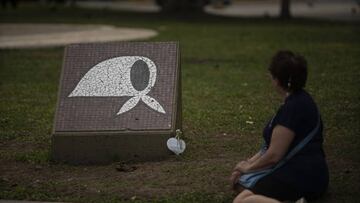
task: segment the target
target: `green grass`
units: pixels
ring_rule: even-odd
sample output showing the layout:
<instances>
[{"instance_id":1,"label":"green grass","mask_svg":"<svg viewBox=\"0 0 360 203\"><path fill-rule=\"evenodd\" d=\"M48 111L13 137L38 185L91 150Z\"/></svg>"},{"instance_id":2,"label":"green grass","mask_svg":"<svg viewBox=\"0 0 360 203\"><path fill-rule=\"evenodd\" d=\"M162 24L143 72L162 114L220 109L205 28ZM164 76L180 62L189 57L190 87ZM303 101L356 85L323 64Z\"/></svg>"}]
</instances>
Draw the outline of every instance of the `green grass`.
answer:
<instances>
[{"instance_id":1,"label":"green grass","mask_svg":"<svg viewBox=\"0 0 360 203\"><path fill-rule=\"evenodd\" d=\"M0 50L0 187L0 199L20 199L88 202L115 202L130 201L131 197L137 196L135 202L229 202L233 197L227 186L227 178L234 164L238 161L256 151L261 141L261 134L264 124L277 109L280 100L272 88L266 69L270 58L278 49L291 49L304 55L308 60L310 71L307 89L314 97L321 110L325 126L325 147L331 175L329 192L320 202L360 202L360 147L359 105L360 97L360 28L358 23L341 23L300 19L285 21L273 19L244 19L213 17L202 14L170 15L165 16L158 14L139 14L101 10L85 10L73 8L60 8L53 10L46 7L36 7L25 5L17 10L2 10L0 14L0 22L13 23L73 23L110 24L118 26L151 28L159 31L159 35L149 41L179 41L181 49L183 111L183 125L188 148L185 154L180 158L171 158L167 161L151 163L138 163L139 169L131 174L120 174L114 170L114 165L104 166L70 166L59 164L54 165L49 163L49 148L63 52L63 48L12 50ZM254 121L254 125L246 124L248 120Z\"/></svg>"}]
</instances>

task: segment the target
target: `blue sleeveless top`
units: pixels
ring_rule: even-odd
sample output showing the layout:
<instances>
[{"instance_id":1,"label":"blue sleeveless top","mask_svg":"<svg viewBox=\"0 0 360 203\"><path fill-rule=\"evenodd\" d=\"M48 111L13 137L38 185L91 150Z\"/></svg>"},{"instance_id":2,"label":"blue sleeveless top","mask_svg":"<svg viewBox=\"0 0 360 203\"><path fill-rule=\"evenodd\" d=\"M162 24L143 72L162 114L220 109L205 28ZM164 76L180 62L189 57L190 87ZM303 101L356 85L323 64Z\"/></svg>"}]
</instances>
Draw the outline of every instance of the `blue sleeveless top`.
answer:
<instances>
[{"instance_id":1,"label":"blue sleeveless top","mask_svg":"<svg viewBox=\"0 0 360 203\"><path fill-rule=\"evenodd\" d=\"M328 174L328 169L322 144L323 144L323 125L321 120L321 126L318 132L309 143L284 165L270 175L273 176L278 180L296 189L305 193L319 193L324 192L327 188L329 179ZM319 112L315 103L311 96L305 90L301 90L290 95L286 98L285 102L278 110L275 116L268 123L265 127L263 133L263 137L266 145L269 147L273 130L276 125L281 125L291 130L295 133L295 137L289 148L288 152L292 150L302 140L316 127L318 120L318 114Z\"/></svg>"}]
</instances>

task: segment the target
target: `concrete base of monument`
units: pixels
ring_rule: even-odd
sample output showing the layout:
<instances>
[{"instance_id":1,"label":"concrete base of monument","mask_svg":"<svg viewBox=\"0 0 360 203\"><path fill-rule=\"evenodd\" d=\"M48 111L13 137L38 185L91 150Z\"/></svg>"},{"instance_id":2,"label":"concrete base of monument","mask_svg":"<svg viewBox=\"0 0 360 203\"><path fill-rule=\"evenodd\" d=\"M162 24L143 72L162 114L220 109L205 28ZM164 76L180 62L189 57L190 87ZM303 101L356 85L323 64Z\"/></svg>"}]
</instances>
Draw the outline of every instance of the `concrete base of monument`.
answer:
<instances>
[{"instance_id":1,"label":"concrete base of monument","mask_svg":"<svg viewBox=\"0 0 360 203\"><path fill-rule=\"evenodd\" d=\"M106 164L119 161L124 162L133 162L148 161L161 160L169 157L172 153L167 149L166 142L171 136L169 133L155 132L147 132L146 133L133 132L125 134L121 133L108 133L108 132L92 134L93 133L71 133L67 132L65 133L57 133L53 135L51 155L53 161L58 162L62 162L72 164Z\"/></svg>"}]
</instances>

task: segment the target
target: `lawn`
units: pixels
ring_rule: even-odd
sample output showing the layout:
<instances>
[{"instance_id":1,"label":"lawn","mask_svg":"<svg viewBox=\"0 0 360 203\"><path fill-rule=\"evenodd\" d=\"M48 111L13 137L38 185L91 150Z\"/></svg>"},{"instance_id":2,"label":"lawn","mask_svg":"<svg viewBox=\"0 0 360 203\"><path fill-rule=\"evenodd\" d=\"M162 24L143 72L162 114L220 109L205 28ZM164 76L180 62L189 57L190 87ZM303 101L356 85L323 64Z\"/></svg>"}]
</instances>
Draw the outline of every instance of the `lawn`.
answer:
<instances>
[{"instance_id":1,"label":"lawn","mask_svg":"<svg viewBox=\"0 0 360 203\"><path fill-rule=\"evenodd\" d=\"M83 202L230 202L234 196L228 184L230 172L236 162L256 152L261 143L262 128L278 107L281 101L272 88L266 68L271 56L279 49L290 49L305 55L309 64L309 80L306 88L314 97L321 111L325 126L325 149L330 169L330 187L325 197L317 202L360 202L360 127L359 123L360 103L360 23L353 23L298 19L287 21L259 18L255 19L213 17L203 14L170 15L129 13L101 10L85 10L74 8L59 8L35 7L26 5L16 10L0 10L0 23L69 23L110 24L118 26L151 28L158 31L159 35L149 41L180 41L181 51L183 110L183 129L188 148L181 157L172 157L162 162L129 163L138 169L128 173L116 171L117 163L101 166L75 166L51 163L49 159L51 136L63 51L63 47L38 49L0 50L0 199L18 199Z\"/></svg>"}]
</instances>

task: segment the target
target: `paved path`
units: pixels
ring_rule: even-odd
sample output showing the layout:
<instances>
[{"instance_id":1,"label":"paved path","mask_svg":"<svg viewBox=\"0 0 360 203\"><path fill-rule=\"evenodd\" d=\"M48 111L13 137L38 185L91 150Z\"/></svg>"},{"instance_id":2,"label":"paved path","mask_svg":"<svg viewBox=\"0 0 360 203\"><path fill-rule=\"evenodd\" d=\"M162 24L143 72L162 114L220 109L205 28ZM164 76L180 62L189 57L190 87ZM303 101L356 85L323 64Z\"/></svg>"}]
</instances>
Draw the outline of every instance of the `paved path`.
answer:
<instances>
[{"instance_id":1,"label":"paved path","mask_svg":"<svg viewBox=\"0 0 360 203\"><path fill-rule=\"evenodd\" d=\"M82 25L60 24L0 24L0 48L29 48L38 47L61 46L72 43L106 42L113 41L141 40L153 37L157 35L157 31L146 29L122 28L105 25Z\"/></svg>"},{"instance_id":2,"label":"paved path","mask_svg":"<svg viewBox=\"0 0 360 203\"><path fill-rule=\"evenodd\" d=\"M360 21L360 5L354 0L294 0L291 4L291 12L294 17L312 18L321 19L325 19L347 21ZM205 7L205 11L211 14L224 16L243 17L260 17L264 16L271 17L275 17L279 16L280 8L280 4L275 2L269 1L234 1L234 3L229 6L221 8L216 8L210 5Z\"/></svg>"}]
</instances>

